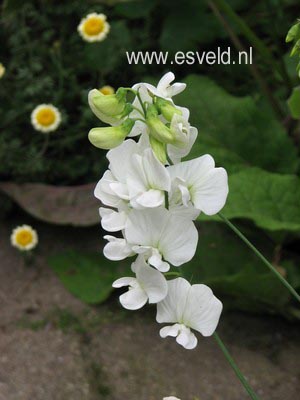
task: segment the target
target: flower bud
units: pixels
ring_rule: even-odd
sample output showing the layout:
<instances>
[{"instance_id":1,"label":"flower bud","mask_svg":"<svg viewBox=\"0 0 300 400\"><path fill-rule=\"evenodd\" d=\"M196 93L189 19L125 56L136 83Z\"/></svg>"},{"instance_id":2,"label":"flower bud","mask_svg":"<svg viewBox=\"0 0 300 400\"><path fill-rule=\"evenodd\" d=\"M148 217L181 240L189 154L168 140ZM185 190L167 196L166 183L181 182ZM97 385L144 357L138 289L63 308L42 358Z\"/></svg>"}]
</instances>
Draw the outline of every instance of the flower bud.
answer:
<instances>
[{"instance_id":1,"label":"flower bud","mask_svg":"<svg viewBox=\"0 0 300 400\"><path fill-rule=\"evenodd\" d=\"M159 111L164 117L167 121L171 121L174 114L182 115L182 114L181 110L175 107L171 102L164 99L158 97L155 103Z\"/></svg>"},{"instance_id":2,"label":"flower bud","mask_svg":"<svg viewBox=\"0 0 300 400\"><path fill-rule=\"evenodd\" d=\"M150 135L149 139L151 147L154 153L158 159L162 164L166 164L167 161L166 146L165 144L161 142L156 140L153 136Z\"/></svg>"},{"instance_id":3,"label":"flower bud","mask_svg":"<svg viewBox=\"0 0 300 400\"><path fill-rule=\"evenodd\" d=\"M300 23L298 22L292 26L289 30L287 34L286 39L285 38L286 43L291 42L291 41L300 39Z\"/></svg>"},{"instance_id":4,"label":"flower bud","mask_svg":"<svg viewBox=\"0 0 300 400\"><path fill-rule=\"evenodd\" d=\"M96 147L107 150L114 148L121 144L130 132L135 122L134 120L128 118L120 125L115 127L111 127L95 128L91 129L88 136L90 142Z\"/></svg>"},{"instance_id":5,"label":"flower bud","mask_svg":"<svg viewBox=\"0 0 300 400\"><path fill-rule=\"evenodd\" d=\"M153 136L156 140L161 142L164 143L173 143L174 139L171 130L160 120L156 107L153 105L149 105L148 109L147 110L146 122L150 130L150 137Z\"/></svg>"},{"instance_id":6,"label":"flower bud","mask_svg":"<svg viewBox=\"0 0 300 400\"><path fill-rule=\"evenodd\" d=\"M117 121L121 118L122 113L123 113L126 106L126 90L120 87L116 93L117 94L105 95L97 89L94 89L90 91L88 96L89 104L92 110L99 119L106 123L111 123L111 118Z\"/></svg>"}]
</instances>

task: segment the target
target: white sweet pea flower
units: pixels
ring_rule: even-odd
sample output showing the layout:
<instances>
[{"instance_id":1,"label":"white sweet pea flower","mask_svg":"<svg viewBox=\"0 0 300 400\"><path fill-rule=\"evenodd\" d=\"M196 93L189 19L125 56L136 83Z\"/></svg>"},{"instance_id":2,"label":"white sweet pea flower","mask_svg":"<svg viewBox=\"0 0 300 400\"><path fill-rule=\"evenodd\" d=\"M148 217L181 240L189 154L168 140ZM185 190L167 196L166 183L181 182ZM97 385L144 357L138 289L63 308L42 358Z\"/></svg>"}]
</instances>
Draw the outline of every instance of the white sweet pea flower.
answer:
<instances>
[{"instance_id":1,"label":"white sweet pea flower","mask_svg":"<svg viewBox=\"0 0 300 400\"><path fill-rule=\"evenodd\" d=\"M191 204L197 209L208 215L213 215L219 212L225 204L228 193L228 180L225 168L215 168L215 163L213 158L209 155L205 155L196 159L180 163L167 168L172 180L172 185L170 197L170 203L173 206L182 204L187 207Z\"/></svg>"},{"instance_id":2,"label":"white sweet pea flower","mask_svg":"<svg viewBox=\"0 0 300 400\"><path fill-rule=\"evenodd\" d=\"M198 239L198 233L192 221L179 215L175 215L165 208L158 208L154 209L133 210L129 213L124 232L124 236L134 252L144 254L148 259L148 263L162 272L168 271L170 267L169 263L175 266L179 266L189 261L194 255L196 250Z\"/></svg>"},{"instance_id":3,"label":"white sweet pea flower","mask_svg":"<svg viewBox=\"0 0 300 400\"><path fill-rule=\"evenodd\" d=\"M222 304L213 294L212 290L205 285L201 284L192 285L186 280L182 278L177 278L168 282L168 293L165 299L157 305L157 313L156 320L160 323L172 323L175 325L163 327L160 331L160 336L164 338L168 336L176 337L176 341L181 345L187 349L194 349L197 345L197 339L191 329L198 331L204 336L211 336L214 332L217 326L222 310Z\"/></svg>"},{"instance_id":4,"label":"white sweet pea flower","mask_svg":"<svg viewBox=\"0 0 300 400\"><path fill-rule=\"evenodd\" d=\"M125 212L126 205L135 208L152 208L160 206L164 204L165 198L164 192L170 190L171 185L170 177L166 169L157 159L150 147L143 150L143 143L139 144L130 139L125 141L119 146L108 152L107 157L110 162L109 166L110 170L106 171L101 179L98 183L95 190L95 196L105 205L116 208L122 208ZM103 217L116 219L117 215L107 211L101 211ZM119 217L123 220L125 216L126 212ZM108 229L104 226L106 230L113 231L118 229Z\"/></svg>"},{"instance_id":5,"label":"white sweet pea flower","mask_svg":"<svg viewBox=\"0 0 300 400\"><path fill-rule=\"evenodd\" d=\"M157 303L164 299L167 295L168 287L165 277L158 271L148 265L145 261L144 257L141 254L132 265L132 269L135 273L137 277L127 277L121 278L113 282L113 287L117 288L125 286L129 286L129 290L120 296L119 299L123 307L130 310L135 310L144 306L148 301L150 304Z\"/></svg>"},{"instance_id":6,"label":"white sweet pea flower","mask_svg":"<svg viewBox=\"0 0 300 400\"><path fill-rule=\"evenodd\" d=\"M176 164L180 162L182 158L188 155L197 137L198 133L197 128L190 126L189 121L188 123L189 113L183 111L183 115L174 114L171 123L170 128L176 142L173 144L167 144L167 152L169 157L174 164ZM181 108L181 110L187 110L182 108Z\"/></svg>"},{"instance_id":7,"label":"white sweet pea flower","mask_svg":"<svg viewBox=\"0 0 300 400\"><path fill-rule=\"evenodd\" d=\"M175 76L172 72L168 72L162 77L158 83L157 87L156 87L151 84L147 83L139 83L134 85L132 89L136 90L142 86L145 86L147 89L152 95L160 97L169 100L174 96L180 93L186 88L186 84L184 83L175 83L171 85L171 82L173 82L175 78Z\"/></svg>"}]
</instances>

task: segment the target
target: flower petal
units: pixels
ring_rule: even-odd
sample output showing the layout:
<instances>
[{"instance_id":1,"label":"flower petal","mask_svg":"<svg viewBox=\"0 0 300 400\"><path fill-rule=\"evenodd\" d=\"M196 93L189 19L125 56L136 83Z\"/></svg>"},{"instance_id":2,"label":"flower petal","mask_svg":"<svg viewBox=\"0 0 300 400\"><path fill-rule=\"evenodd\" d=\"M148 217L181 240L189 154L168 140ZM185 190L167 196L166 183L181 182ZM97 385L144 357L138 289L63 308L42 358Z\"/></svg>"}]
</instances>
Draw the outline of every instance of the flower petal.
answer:
<instances>
[{"instance_id":1,"label":"flower petal","mask_svg":"<svg viewBox=\"0 0 300 400\"><path fill-rule=\"evenodd\" d=\"M222 310L222 305L221 301L217 299L214 295L212 291L208 286L201 284L197 284L192 286L189 292L185 307L183 320L185 324L194 329L198 331L204 336L211 336L217 327Z\"/></svg>"},{"instance_id":2,"label":"flower petal","mask_svg":"<svg viewBox=\"0 0 300 400\"><path fill-rule=\"evenodd\" d=\"M182 321L184 313L186 300L191 286L189 282L183 278L176 278L168 281L168 294L164 300L157 304L157 313L156 318L157 322L162 323L176 323Z\"/></svg>"},{"instance_id":3,"label":"flower petal","mask_svg":"<svg viewBox=\"0 0 300 400\"><path fill-rule=\"evenodd\" d=\"M105 246L103 250L105 257L111 260L116 261L124 259L131 255L132 255L132 251L131 246L129 246L125 239L121 239L108 235L107 235L103 237L110 242L105 245Z\"/></svg>"},{"instance_id":4,"label":"flower petal","mask_svg":"<svg viewBox=\"0 0 300 400\"><path fill-rule=\"evenodd\" d=\"M180 325L179 324L175 324L171 326L166 326L160 329L160 333L159 331L161 337L164 338L169 337L167 336L176 337L178 334L180 329Z\"/></svg>"},{"instance_id":5,"label":"flower petal","mask_svg":"<svg viewBox=\"0 0 300 400\"><path fill-rule=\"evenodd\" d=\"M99 212L100 212L101 222L102 227L107 231L111 232L115 232L124 229L127 218L127 216L126 212L122 211L118 212L111 209L107 208L100 207Z\"/></svg>"},{"instance_id":6,"label":"flower petal","mask_svg":"<svg viewBox=\"0 0 300 400\"><path fill-rule=\"evenodd\" d=\"M120 202L120 198L111 190L110 185L111 183L116 182L112 174L111 175L111 171L107 170L104 174L103 176L97 184L94 191L94 196L98 199L104 204L108 206L114 207L118 206Z\"/></svg>"},{"instance_id":7,"label":"flower petal","mask_svg":"<svg viewBox=\"0 0 300 400\"><path fill-rule=\"evenodd\" d=\"M196 337L193 332L191 332L189 328L185 327L183 327L180 331L180 332L176 339L176 342L182 346L187 349L194 349L197 345L198 341Z\"/></svg>"},{"instance_id":8,"label":"flower petal","mask_svg":"<svg viewBox=\"0 0 300 400\"><path fill-rule=\"evenodd\" d=\"M123 307L130 310L136 310L143 307L146 303L148 299L147 295L143 289L139 287L134 288L129 290L125 293L120 296L119 299Z\"/></svg>"},{"instance_id":9,"label":"flower petal","mask_svg":"<svg viewBox=\"0 0 300 400\"><path fill-rule=\"evenodd\" d=\"M110 163L109 167L112 173L116 180L120 182L125 183L125 178L127 175L128 171L131 167L131 159L134 153L139 153L139 147L135 141L131 139L126 139L122 144L115 148L109 151L106 156Z\"/></svg>"},{"instance_id":10,"label":"flower petal","mask_svg":"<svg viewBox=\"0 0 300 400\"><path fill-rule=\"evenodd\" d=\"M117 288L123 287L125 286L129 286L134 282L136 282L136 278L132 277L122 277L113 282L112 287Z\"/></svg>"},{"instance_id":11,"label":"flower petal","mask_svg":"<svg viewBox=\"0 0 300 400\"><path fill-rule=\"evenodd\" d=\"M158 207L164 204L165 200L164 194L161 190L151 189L142 194L136 198L134 203L132 202L131 201L132 206L135 202L139 205L146 208L153 208Z\"/></svg>"},{"instance_id":12,"label":"flower petal","mask_svg":"<svg viewBox=\"0 0 300 400\"><path fill-rule=\"evenodd\" d=\"M138 256L138 257L135 263L135 268L137 281L146 293L149 299L149 303L157 303L165 298L167 294L168 288L167 282L164 276L158 271L147 264L143 256Z\"/></svg>"}]
</instances>

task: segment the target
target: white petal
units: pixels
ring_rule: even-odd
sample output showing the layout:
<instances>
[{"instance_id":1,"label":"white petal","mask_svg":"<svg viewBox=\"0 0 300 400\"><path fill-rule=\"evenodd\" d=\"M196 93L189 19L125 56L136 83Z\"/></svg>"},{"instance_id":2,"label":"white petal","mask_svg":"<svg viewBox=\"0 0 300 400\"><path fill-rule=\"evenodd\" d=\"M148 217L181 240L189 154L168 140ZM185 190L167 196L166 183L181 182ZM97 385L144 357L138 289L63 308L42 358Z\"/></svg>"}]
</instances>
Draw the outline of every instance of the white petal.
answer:
<instances>
[{"instance_id":1,"label":"white petal","mask_svg":"<svg viewBox=\"0 0 300 400\"><path fill-rule=\"evenodd\" d=\"M160 329L160 333L159 331L161 337L164 338L169 337L167 336L175 337L177 336L179 332L180 326L179 324L175 324L171 326L166 326Z\"/></svg>"},{"instance_id":2,"label":"white petal","mask_svg":"<svg viewBox=\"0 0 300 400\"><path fill-rule=\"evenodd\" d=\"M164 397L163 400L181 400L179 398L172 396L168 396L170 397Z\"/></svg>"},{"instance_id":3,"label":"white petal","mask_svg":"<svg viewBox=\"0 0 300 400\"><path fill-rule=\"evenodd\" d=\"M157 249L152 248L152 252L149 258L148 259L148 263L154 267L158 270L162 272L166 272L169 271L170 267L170 265L166 262L162 261L162 256Z\"/></svg>"},{"instance_id":4,"label":"white petal","mask_svg":"<svg viewBox=\"0 0 300 400\"><path fill-rule=\"evenodd\" d=\"M190 127L188 133L187 132L186 142L185 146L180 147L169 144L167 146L167 151L170 158L173 163L176 164L180 162L181 158L185 157L190 153L191 149L195 142L198 134L198 130L194 127Z\"/></svg>"},{"instance_id":5,"label":"white petal","mask_svg":"<svg viewBox=\"0 0 300 400\"><path fill-rule=\"evenodd\" d=\"M172 72L168 72L162 77L158 83L157 88L157 90L163 94L170 85L173 80L174 82L175 76Z\"/></svg>"},{"instance_id":6,"label":"white petal","mask_svg":"<svg viewBox=\"0 0 300 400\"><path fill-rule=\"evenodd\" d=\"M122 277L113 282L112 286L115 288L119 288L125 286L129 286L134 282L136 282L136 278L132 277Z\"/></svg>"},{"instance_id":7,"label":"white petal","mask_svg":"<svg viewBox=\"0 0 300 400\"><path fill-rule=\"evenodd\" d=\"M143 122L138 120L139 121L136 121L128 137L132 137L144 134L147 134L148 130L148 129L147 125ZM130 114L130 118L140 118L141 116L136 110L135 114L136 112L135 116Z\"/></svg>"},{"instance_id":8,"label":"white petal","mask_svg":"<svg viewBox=\"0 0 300 400\"><path fill-rule=\"evenodd\" d=\"M228 193L228 179L226 170L223 168L214 168L204 177L195 184L193 188L193 202L196 207L208 215L213 215L218 213L225 205Z\"/></svg>"},{"instance_id":9,"label":"white petal","mask_svg":"<svg viewBox=\"0 0 300 400\"><path fill-rule=\"evenodd\" d=\"M142 246L146 246L155 247L155 246L159 240L162 230L163 226L168 223L168 218L169 216L167 210L159 208L154 209L133 210L129 213L127 223L125 229L125 236L129 243Z\"/></svg>"},{"instance_id":10,"label":"white petal","mask_svg":"<svg viewBox=\"0 0 300 400\"><path fill-rule=\"evenodd\" d=\"M139 256L136 262L135 268L137 281L146 293L149 299L149 303L157 303L165 298L167 294L168 288L167 282L164 276L160 272L155 269L150 267L145 261L143 256Z\"/></svg>"},{"instance_id":11,"label":"white petal","mask_svg":"<svg viewBox=\"0 0 300 400\"><path fill-rule=\"evenodd\" d=\"M172 280L168 281L168 293L165 299L157 304L157 313L156 318L157 322L162 323L174 323L181 322L183 317L185 306L186 300L191 286L189 282L183 278L177 278Z\"/></svg>"},{"instance_id":12,"label":"white petal","mask_svg":"<svg viewBox=\"0 0 300 400\"><path fill-rule=\"evenodd\" d=\"M127 214L123 211L119 212L106 208L100 207L99 212L100 212L101 220L101 224L103 228L104 229L110 232L115 232L124 229L127 218Z\"/></svg>"},{"instance_id":13,"label":"white petal","mask_svg":"<svg viewBox=\"0 0 300 400\"><path fill-rule=\"evenodd\" d=\"M159 243L160 250L165 260L176 266L181 265L191 260L195 253L198 240L198 232L192 221L175 214L170 213L168 223L163 229Z\"/></svg>"},{"instance_id":14,"label":"white petal","mask_svg":"<svg viewBox=\"0 0 300 400\"><path fill-rule=\"evenodd\" d=\"M168 93L168 97L172 97L180 93L185 90L186 86L186 84L184 83L175 82L168 90L167 88Z\"/></svg>"},{"instance_id":15,"label":"white petal","mask_svg":"<svg viewBox=\"0 0 300 400\"><path fill-rule=\"evenodd\" d=\"M164 204L165 200L164 192L161 191L161 190L151 189L136 198L135 201L137 203L141 206L147 208L147 207L152 208L158 207Z\"/></svg>"},{"instance_id":16,"label":"white petal","mask_svg":"<svg viewBox=\"0 0 300 400\"><path fill-rule=\"evenodd\" d=\"M111 150L107 153L107 157L110 163L109 167L112 173L116 180L120 182L125 183L125 178L129 169L131 168L131 161L132 155L139 152L139 147L135 141L131 139L126 139L122 144L115 148Z\"/></svg>"},{"instance_id":17,"label":"white petal","mask_svg":"<svg viewBox=\"0 0 300 400\"><path fill-rule=\"evenodd\" d=\"M116 261L124 259L132 254L132 251L131 246L129 246L125 239L121 239L108 235L107 235L103 238L109 241L105 246L103 250L105 257L111 260Z\"/></svg>"},{"instance_id":18,"label":"white petal","mask_svg":"<svg viewBox=\"0 0 300 400\"><path fill-rule=\"evenodd\" d=\"M182 205L181 206L177 205L170 205L170 209L169 207L171 213L177 215L186 219L195 220L196 220L200 213L200 210L199 210L195 208L190 204L188 207L186 207Z\"/></svg>"},{"instance_id":19,"label":"white petal","mask_svg":"<svg viewBox=\"0 0 300 400\"><path fill-rule=\"evenodd\" d=\"M123 200L129 200L129 197L128 188L126 184L119 182L114 182L109 185L112 192L115 193L116 196Z\"/></svg>"},{"instance_id":20,"label":"white petal","mask_svg":"<svg viewBox=\"0 0 300 400\"><path fill-rule=\"evenodd\" d=\"M184 312L184 317L183 319L185 324L198 331L204 336L211 336L217 327L222 310L222 304L213 294L212 290L208 286L200 284L197 284L192 286L189 292Z\"/></svg>"},{"instance_id":21,"label":"white petal","mask_svg":"<svg viewBox=\"0 0 300 400\"><path fill-rule=\"evenodd\" d=\"M185 327L182 328L184 329L181 329L179 334L176 339L176 342L184 347L184 348L189 349L194 349L197 345L198 341L196 337L193 332L191 332L189 328Z\"/></svg>"},{"instance_id":22,"label":"white petal","mask_svg":"<svg viewBox=\"0 0 300 400\"><path fill-rule=\"evenodd\" d=\"M120 202L120 198L111 190L110 185L111 183L115 182L115 180L113 176L109 170L107 170L96 186L94 192L95 197L99 199L102 203L108 206L114 207L118 206Z\"/></svg>"},{"instance_id":23,"label":"white petal","mask_svg":"<svg viewBox=\"0 0 300 400\"><path fill-rule=\"evenodd\" d=\"M119 299L123 307L130 310L136 310L143 307L146 303L148 299L147 295L144 290L139 287L134 288L129 290L125 293L120 296Z\"/></svg>"},{"instance_id":24,"label":"white petal","mask_svg":"<svg viewBox=\"0 0 300 400\"><path fill-rule=\"evenodd\" d=\"M158 189L169 191L171 184L170 177L166 169L162 163L158 160L151 149L145 149L142 156L143 162L143 166L145 173L147 181L148 186Z\"/></svg>"}]
</instances>

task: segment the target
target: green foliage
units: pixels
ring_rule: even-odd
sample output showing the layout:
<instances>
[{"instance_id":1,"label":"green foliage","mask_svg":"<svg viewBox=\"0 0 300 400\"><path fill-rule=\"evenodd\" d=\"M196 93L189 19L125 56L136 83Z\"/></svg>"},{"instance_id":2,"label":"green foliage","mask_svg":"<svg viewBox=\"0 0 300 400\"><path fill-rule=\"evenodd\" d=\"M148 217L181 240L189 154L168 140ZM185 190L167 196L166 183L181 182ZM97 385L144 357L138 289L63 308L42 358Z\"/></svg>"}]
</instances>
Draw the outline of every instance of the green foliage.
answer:
<instances>
[{"instance_id":1,"label":"green foliage","mask_svg":"<svg viewBox=\"0 0 300 400\"><path fill-rule=\"evenodd\" d=\"M201 282L206 284L213 288L224 301L226 306L232 308L237 308L248 311L275 312L287 315L288 311L290 296L288 292L285 288L271 272L267 270L258 258L232 233L227 228L222 225L211 223L203 223L200 227L200 238L196 255L193 260L183 267L182 271L187 279L192 279L192 282ZM266 238L256 231L249 237L259 246L266 242ZM272 256L272 244L267 242L268 246L264 245L263 251L270 259ZM294 272L295 276L293 280L300 278L300 269Z\"/></svg>"},{"instance_id":2,"label":"green foliage","mask_svg":"<svg viewBox=\"0 0 300 400\"><path fill-rule=\"evenodd\" d=\"M247 218L253 221L257 226L270 231L285 231L296 232L300 231L300 179L294 175L283 175L267 172L257 168L248 168L230 176L229 181L230 193L228 197L228 201L222 212L228 219L237 218ZM218 216L216 216L211 218L218 220Z\"/></svg>"},{"instance_id":3,"label":"green foliage","mask_svg":"<svg viewBox=\"0 0 300 400\"><path fill-rule=\"evenodd\" d=\"M288 100L288 104L291 114L294 119L300 119L300 86L294 88L290 97Z\"/></svg>"},{"instance_id":4,"label":"green foliage","mask_svg":"<svg viewBox=\"0 0 300 400\"><path fill-rule=\"evenodd\" d=\"M99 254L84 254L73 251L71 252L67 252L50 257L48 261L49 265L58 276L64 285L72 294L88 304L93 304L100 303L106 300L112 291L112 282L118 278L127 269L125 264L117 266L108 260L103 256Z\"/></svg>"},{"instance_id":5,"label":"green foliage","mask_svg":"<svg viewBox=\"0 0 300 400\"><path fill-rule=\"evenodd\" d=\"M191 113L191 121L199 130L198 140L189 156L193 158L204 153L209 153L213 155L219 165L223 166L230 172L249 166L257 166L270 171L285 173L294 173L298 165L297 152L282 126L275 118L273 114L263 101L257 102L251 97L237 97L228 93L211 80L205 77L192 75L185 80L187 88L178 98L180 104L189 108Z\"/></svg>"}]
</instances>

